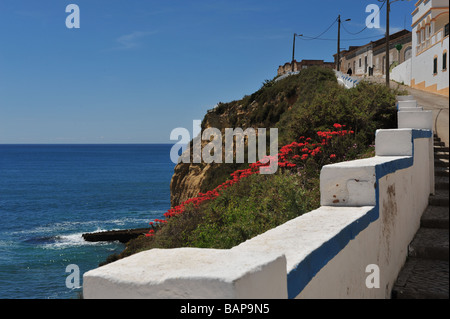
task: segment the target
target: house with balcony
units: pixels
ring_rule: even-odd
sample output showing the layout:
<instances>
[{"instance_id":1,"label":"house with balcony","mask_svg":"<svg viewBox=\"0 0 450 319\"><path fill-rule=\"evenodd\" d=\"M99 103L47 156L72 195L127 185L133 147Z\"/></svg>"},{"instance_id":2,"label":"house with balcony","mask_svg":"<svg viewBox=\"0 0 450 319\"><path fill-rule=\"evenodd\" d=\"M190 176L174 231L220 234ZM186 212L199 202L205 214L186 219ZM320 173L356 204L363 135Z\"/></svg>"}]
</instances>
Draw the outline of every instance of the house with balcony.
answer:
<instances>
[{"instance_id":1,"label":"house with balcony","mask_svg":"<svg viewBox=\"0 0 450 319\"><path fill-rule=\"evenodd\" d=\"M411 87L431 92L449 96L448 52L449 50L449 4L448 0L419 0L415 5L416 7L412 14L412 34L413 32L412 47L413 51L411 63Z\"/></svg>"}]
</instances>

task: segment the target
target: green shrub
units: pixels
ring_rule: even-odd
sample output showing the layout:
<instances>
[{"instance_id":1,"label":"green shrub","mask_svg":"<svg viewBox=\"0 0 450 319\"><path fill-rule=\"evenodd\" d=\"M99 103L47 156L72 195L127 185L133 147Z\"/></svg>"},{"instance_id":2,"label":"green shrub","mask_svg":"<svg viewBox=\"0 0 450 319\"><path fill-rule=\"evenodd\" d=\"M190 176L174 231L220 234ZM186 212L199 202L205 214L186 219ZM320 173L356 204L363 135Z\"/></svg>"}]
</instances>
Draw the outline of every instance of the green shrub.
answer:
<instances>
[{"instance_id":1,"label":"green shrub","mask_svg":"<svg viewBox=\"0 0 450 319\"><path fill-rule=\"evenodd\" d=\"M231 122L239 127L245 121L249 122L247 127L277 127L279 131L279 147L298 140L301 136L317 138L317 131L329 130L335 123L345 124L348 130L355 130L354 134L331 145L328 150L315 158L309 158L300 170L281 170L273 175L253 175L223 191L219 197L203 203L198 207L188 206L182 214L170 218L151 238L141 237L128 243L126 249L118 258L140 251L153 248L197 247L220 248L230 248L302 214L318 207L320 203L319 180L321 166L330 163L330 151L336 156L336 161L340 161L372 156L375 130L379 128L395 128L397 123L395 103L395 96L402 93L391 90L382 85L361 82L356 88L348 90L338 85L333 71L321 68L310 68L297 75L278 81L266 81L261 89L240 101L220 104L215 111L207 114L208 122L219 129ZM206 176L201 188L203 193L226 181L235 170L247 168L249 164L214 164ZM242 116L237 116L231 112L240 104L249 112ZM221 116L230 112L230 118L224 122ZM260 107L248 108L254 101Z\"/></svg>"},{"instance_id":2,"label":"green shrub","mask_svg":"<svg viewBox=\"0 0 450 319\"><path fill-rule=\"evenodd\" d=\"M313 209L318 207L318 184L314 185L314 188L306 189L302 186L302 179L297 175L290 172L271 175L254 175L241 181L236 185L223 191L219 197L209 202L199 209L202 219L188 239L187 246L210 248L230 248L236 245Z\"/></svg>"}]
</instances>

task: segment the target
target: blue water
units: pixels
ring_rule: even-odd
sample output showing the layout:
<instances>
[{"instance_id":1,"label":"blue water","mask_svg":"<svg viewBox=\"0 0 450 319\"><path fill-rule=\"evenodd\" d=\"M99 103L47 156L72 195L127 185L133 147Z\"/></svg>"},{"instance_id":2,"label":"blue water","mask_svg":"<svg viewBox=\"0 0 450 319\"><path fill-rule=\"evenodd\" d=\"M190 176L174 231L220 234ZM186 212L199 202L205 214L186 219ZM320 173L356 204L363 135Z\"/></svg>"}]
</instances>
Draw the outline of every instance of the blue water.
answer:
<instances>
[{"instance_id":1,"label":"blue water","mask_svg":"<svg viewBox=\"0 0 450 319\"><path fill-rule=\"evenodd\" d=\"M170 159L170 145L0 145L0 298L35 298L66 299L78 297L81 287L67 288L65 279L77 273L66 272L66 266L76 264L80 271L80 282L82 286L82 274L96 267L111 254L121 252L125 246L119 243L88 243L82 239L82 233L107 230L148 227L149 222L156 218L163 218L163 214L170 206L170 182L174 167Z\"/></svg>"}]
</instances>

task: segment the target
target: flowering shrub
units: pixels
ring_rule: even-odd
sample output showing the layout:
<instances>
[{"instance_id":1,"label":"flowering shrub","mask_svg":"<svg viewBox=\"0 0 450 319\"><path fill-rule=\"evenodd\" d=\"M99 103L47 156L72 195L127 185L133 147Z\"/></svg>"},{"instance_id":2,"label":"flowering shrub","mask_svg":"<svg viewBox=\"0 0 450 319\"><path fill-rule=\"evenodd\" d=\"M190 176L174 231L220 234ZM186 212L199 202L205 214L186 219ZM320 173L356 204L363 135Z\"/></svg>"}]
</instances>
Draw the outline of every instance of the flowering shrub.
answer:
<instances>
[{"instance_id":1,"label":"flowering shrub","mask_svg":"<svg viewBox=\"0 0 450 319\"><path fill-rule=\"evenodd\" d=\"M314 140L310 137L306 138L304 136L300 137L298 142L295 141L282 147L277 155L273 157L267 156L260 161L250 164L249 168L235 171L231 174L231 178L218 186L212 190L205 193L199 193L196 197L189 199L181 204L170 209L164 214L164 218L170 218L182 214L189 205L192 205L195 209L205 202L213 200L221 195L222 191L238 183L243 179L256 174L265 169L269 164L268 160L275 160L279 168L283 170L290 170L299 174L310 165L315 167L324 165L330 163L338 158L337 154L344 159L348 150L345 146L344 136L355 134L354 131L345 129L345 125L335 123L334 130L322 131L317 132L317 136ZM153 228L145 235L148 237L153 237L157 229L167 222L167 220L156 219L149 225Z\"/></svg>"}]
</instances>

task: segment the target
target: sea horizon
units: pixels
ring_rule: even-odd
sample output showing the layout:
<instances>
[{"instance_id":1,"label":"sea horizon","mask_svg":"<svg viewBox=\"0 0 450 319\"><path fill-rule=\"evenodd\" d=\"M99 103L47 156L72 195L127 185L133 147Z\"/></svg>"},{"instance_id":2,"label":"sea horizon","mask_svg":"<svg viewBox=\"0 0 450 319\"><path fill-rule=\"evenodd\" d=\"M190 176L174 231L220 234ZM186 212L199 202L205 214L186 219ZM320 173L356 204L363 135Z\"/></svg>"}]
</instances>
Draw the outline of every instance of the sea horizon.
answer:
<instances>
[{"instance_id":1,"label":"sea horizon","mask_svg":"<svg viewBox=\"0 0 450 319\"><path fill-rule=\"evenodd\" d=\"M151 144L0 144L0 244L0 298L17 299L76 299L81 291L83 273L99 266L109 255L121 252L125 246L118 242L104 242L92 243L84 240L81 234L100 231L149 227L149 222L161 217L170 207L170 182L175 165L170 160L171 144L155 143ZM65 271L68 265L78 265L80 272L80 287L71 288L66 287L66 279L70 274Z\"/></svg>"},{"instance_id":2,"label":"sea horizon","mask_svg":"<svg viewBox=\"0 0 450 319\"><path fill-rule=\"evenodd\" d=\"M38 145L36 146L43 145L59 145L63 146L76 145L128 145L173 145L176 143L162 143L164 142L158 143L159 142L151 143L126 143L112 142L110 143L0 143L0 146L7 145L17 145L24 146L31 145L29 146Z\"/></svg>"}]
</instances>

